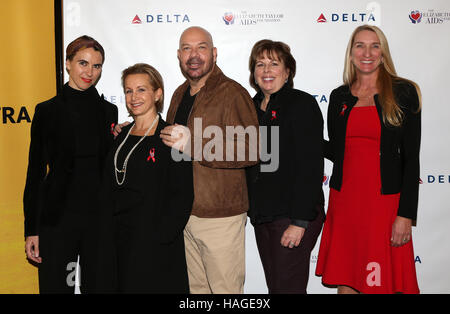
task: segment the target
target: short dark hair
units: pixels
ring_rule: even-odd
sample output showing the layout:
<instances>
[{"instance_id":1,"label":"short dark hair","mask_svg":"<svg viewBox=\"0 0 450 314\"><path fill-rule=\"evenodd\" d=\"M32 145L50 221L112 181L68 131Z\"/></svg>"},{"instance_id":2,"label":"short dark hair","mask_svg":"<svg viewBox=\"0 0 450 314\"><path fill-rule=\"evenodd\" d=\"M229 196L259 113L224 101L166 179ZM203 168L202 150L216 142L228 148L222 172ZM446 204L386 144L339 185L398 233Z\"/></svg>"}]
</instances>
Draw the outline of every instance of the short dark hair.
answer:
<instances>
[{"instance_id":1,"label":"short dark hair","mask_svg":"<svg viewBox=\"0 0 450 314\"><path fill-rule=\"evenodd\" d=\"M86 35L84 35L79 37L74 40L67 46L66 51L66 60L68 60L72 61L77 52L84 49L88 48L92 48L96 51L99 51L102 57L102 64L104 63L105 59L105 53L103 48L100 43L91 37Z\"/></svg>"},{"instance_id":2,"label":"short dark hair","mask_svg":"<svg viewBox=\"0 0 450 314\"><path fill-rule=\"evenodd\" d=\"M149 78L149 82L155 92L157 89L161 89L162 93L160 98L156 101L155 105L157 112L161 113L163 111L164 101L164 86L163 79L161 75L155 68L148 64L144 63L138 63L125 69L122 73L122 79L121 77L122 86L125 90L125 80L127 76L134 74L147 74Z\"/></svg>"},{"instance_id":3,"label":"short dark hair","mask_svg":"<svg viewBox=\"0 0 450 314\"><path fill-rule=\"evenodd\" d=\"M292 55L290 51L290 47L286 44L282 42L278 41L273 41L268 39L264 39L255 43L255 45L253 46L249 60L249 64L250 76L249 83L255 90L260 91L260 87L255 82L254 72L257 60L259 58L265 54L270 58L278 59L284 63L284 65L289 71L288 79L287 83L289 87L293 88L293 79L296 73L296 61Z\"/></svg>"}]
</instances>

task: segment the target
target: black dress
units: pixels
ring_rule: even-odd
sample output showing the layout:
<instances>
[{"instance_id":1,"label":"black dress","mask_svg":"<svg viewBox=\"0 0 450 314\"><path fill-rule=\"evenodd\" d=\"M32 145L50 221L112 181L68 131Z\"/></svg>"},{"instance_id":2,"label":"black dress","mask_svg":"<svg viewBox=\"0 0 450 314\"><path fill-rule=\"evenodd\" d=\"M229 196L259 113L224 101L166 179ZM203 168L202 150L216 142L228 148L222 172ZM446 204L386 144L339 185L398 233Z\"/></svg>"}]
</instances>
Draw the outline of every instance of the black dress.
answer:
<instances>
[{"instance_id":1,"label":"black dress","mask_svg":"<svg viewBox=\"0 0 450 314\"><path fill-rule=\"evenodd\" d=\"M133 123L123 129L108 157L105 171L104 209L103 248L100 267L103 283L106 290L113 287L109 292L129 293L188 293L189 289L184 247L183 230L189 218L193 200L193 184L191 163L186 161L176 162L171 158L171 148L163 144L159 133L167 124L160 118L154 136L148 136L138 145L129 158L124 183L119 185L115 176L114 158L117 148L123 141ZM118 154L117 165L121 169L127 154L142 137L130 135ZM117 178L122 181L122 173Z\"/></svg>"}]
</instances>

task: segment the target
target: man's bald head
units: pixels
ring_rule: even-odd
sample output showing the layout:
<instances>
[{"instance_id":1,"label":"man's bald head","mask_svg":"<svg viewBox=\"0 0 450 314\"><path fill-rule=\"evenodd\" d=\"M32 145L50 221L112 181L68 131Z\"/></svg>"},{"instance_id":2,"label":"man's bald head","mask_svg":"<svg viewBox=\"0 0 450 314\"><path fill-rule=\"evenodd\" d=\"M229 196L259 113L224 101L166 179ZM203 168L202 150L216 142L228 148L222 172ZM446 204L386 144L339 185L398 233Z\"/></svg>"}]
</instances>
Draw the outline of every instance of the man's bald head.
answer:
<instances>
[{"instance_id":1,"label":"man's bald head","mask_svg":"<svg viewBox=\"0 0 450 314\"><path fill-rule=\"evenodd\" d=\"M197 26L192 26L183 31L183 32L180 37L179 44L180 49L182 44L182 43L187 41L191 38L201 38L205 40L211 47L214 47L213 42L212 35L205 29L201 27Z\"/></svg>"},{"instance_id":2,"label":"man's bald head","mask_svg":"<svg viewBox=\"0 0 450 314\"><path fill-rule=\"evenodd\" d=\"M217 51L213 44L212 36L209 32L202 28L197 26L190 27L185 30L180 37L178 53L178 58L180 62L180 67L183 74L186 78L192 82L199 82L204 83L211 72L213 71L217 55Z\"/></svg>"}]
</instances>

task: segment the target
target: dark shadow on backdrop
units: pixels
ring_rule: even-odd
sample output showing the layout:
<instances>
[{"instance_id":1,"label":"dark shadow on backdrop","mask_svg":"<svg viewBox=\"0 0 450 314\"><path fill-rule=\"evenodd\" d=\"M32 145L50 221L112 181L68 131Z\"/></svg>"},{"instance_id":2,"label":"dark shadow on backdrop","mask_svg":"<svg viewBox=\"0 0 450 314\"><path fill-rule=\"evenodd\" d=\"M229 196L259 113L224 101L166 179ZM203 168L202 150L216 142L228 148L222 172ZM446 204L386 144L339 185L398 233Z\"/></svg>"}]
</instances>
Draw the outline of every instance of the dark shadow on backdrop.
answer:
<instances>
[{"instance_id":1,"label":"dark shadow on backdrop","mask_svg":"<svg viewBox=\"0 0 450 314\"><path fill-rule=\"evenodd\" d=\"M64 65L63 56L63 0L54 0L54 22L55 44L56 80L56 88L58 95L61 91L64 83L63 78Z\"/></svg>"}]
</instances>

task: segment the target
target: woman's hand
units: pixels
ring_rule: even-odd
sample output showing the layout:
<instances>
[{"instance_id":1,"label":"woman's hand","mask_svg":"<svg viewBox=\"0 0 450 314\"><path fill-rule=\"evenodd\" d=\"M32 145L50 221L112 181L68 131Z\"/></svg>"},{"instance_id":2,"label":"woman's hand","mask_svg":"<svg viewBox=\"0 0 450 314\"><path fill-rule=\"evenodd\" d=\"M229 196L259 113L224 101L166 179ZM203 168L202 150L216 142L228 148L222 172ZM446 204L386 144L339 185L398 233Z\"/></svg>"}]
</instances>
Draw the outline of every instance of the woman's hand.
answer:
<instances>
[{"instance_id":1,"label":"woman's hand","mask_svg":"<svg viewBox=\"0 0 450 314\"><path fill-rule=\"evenodd\" d=\"M130 124L130 122L128 121L123 122L125 123L117 124L115 125L113 131L114 138L116 138L121 132L123 127L124 127Z\"/></svg>"},{"instance_id":2,"label":"woman's hand","mask_svg":"<svg viewBox=\"0 0 450 314\"><path fill-rule=\"evenodd\" d=\"M285 247L293 248L294 247L298 247L305 232L305 228L300 227L293 225L289 225L289 226L285 231L282 236L281 241L281 245Z\"/></svg>"},{"instance_id":3,"label":"woman's hand","mask_svg":"<svg viewBox=\"0 0 450 314\"><path fill-rule=\"evenodd\" d=\"M28 236L27 238L26 236L25 251L28 259L29 259L37 263L42 263L42 259L39 255L39 236Z\"/></svg>"},{"instance_id":4,"label":"woman's hand","mask_svg":"<svg viewBox=\"0 0 450 314\"><path fill-rule=\"evenodd\" d=\"M410 241L411 237L412 229L412 220L408 218L397 216L393 224L392 229L391 242L391 246L395 247L399 247L405 244Z\"/></svg>"}]
</instances>

